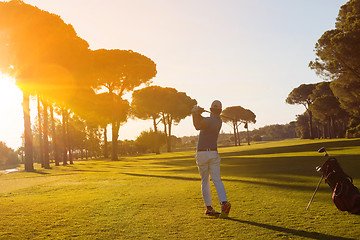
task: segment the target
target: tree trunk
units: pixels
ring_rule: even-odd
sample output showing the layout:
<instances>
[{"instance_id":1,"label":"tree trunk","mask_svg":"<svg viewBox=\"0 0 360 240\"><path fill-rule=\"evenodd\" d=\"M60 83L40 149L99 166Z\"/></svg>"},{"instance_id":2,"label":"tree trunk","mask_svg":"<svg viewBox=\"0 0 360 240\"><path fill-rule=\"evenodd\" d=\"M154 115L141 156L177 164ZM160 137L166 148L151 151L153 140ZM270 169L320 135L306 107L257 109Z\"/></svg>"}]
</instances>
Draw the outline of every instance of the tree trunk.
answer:
<instances>
[{"instance_id":1,"label":"tree trunk","mask_svg":"<svg viewBox=\"0 0 360 240\"><path fill-rule=\"evenodd\" d=\"M307 111L309 115L309 127L310 139L314 139L313 135L313 131L312 116L312 112L309 110L307 110Z\"/></svg>"},{"instance_id":2,"label":"tree trunk","mask_svg":"<svg viewBox=\"0 0 360 240\"><path fill-rule=\"evenodd\" d=\"M331 133L333 133L332 129L333 131L332 123L332 119L329 115L328 120L328 126L329 138L332 139L333 138L333 134Z\"/></svg>"},{"instance_id":3,"label":"tree trunk","mask_svg":"<svg viewBox=\"0 0 360 240\"><path fill-rule=\"evenodd\" d=\"M69 121L70 116L68 111L66 111L66 116L67 114L66 121L66 139L67 147L69 155L68 159L70 164L73 164L73 154L72 156L73 142L71 136L71 131Z\"/></svg>"},{"instance_id":4,"label":"tree trunk","mask_svg":"<svg viewBox=\"0 0 360 240\"><path fill-rule=\"evenodd\" d=\"M115 121L113 121L112 126L112 159L113 161L117 161L118 159L118 146L117 142L119 134L119 128L120 128L119 124Z\"/></svg>"},{"instance_id":5,"label":"tree trunk","mask_svg":"<svg viewBox=\"0 0 360 240\"><path fill-rule=\"evenodd\" d=\"M30 99L30 95L24 91L23 92L23 103L22 103L24 119L24 141L25 161L24 163L25 167L25 171L34 171L33 162L33 142L31 129L30 110L29 103Z\"/></svg>"},{"instance_id":6,"label":"tree trunk","mask_svg":"<svg viewBox=\"0 0 360 240\"><path fill-rule=\"evenodd\" d=\"M322 124L323 130L323 139L326 139L327 137L326 128L325 124Z\"/></svg>"},{"instance_id":7,"label":"tree trunk","mask_svg":"<svg viewBox=\"0 0 360 240\"><path fill-rule=\"evenodd\" d=\"M169 141L168 137L167 128L166 118L164 114L163 114L162 118L164 126L165 140L166 140L167 150L169 149Z\"/></svg>"},{"instance_id":8,"label":"tree trunk","mask_svg":"<svg viewBox=\"0 0 360 240\"><path fill-rule=\"evenodd\" d=\"M157 128L156 117L153 116L154 131L155 135L155 147L154 151L156 154L160 154L159 139Z\"/></svg>"},{"instance_id":9,"label":"tree trunk","mask_svg":"<svg viewBox=\"0 0 360 240\"><path fill-rule=\"evenodd\" d=\"M46 169L50 169L49 149L48 132L49 127L48 120L48 105L46 100L44 100L42 101L43 105L43 118L44 122L43 127L43 137L44 163L44 168Z\"/></svg>"},{"instance_id":10,"label":"tree trunk","mask_svg":"<svg viewBox=\"0 0 360 240\"><path fill-rule=\"evenodd\" d=\"M334 116L331 116L330 119L331 123L331 127L332 133L333 138L338 138L337 128L337 124L335 118L334 120Z\"/></svg>"},{"instance_id":11,"label":"tree trunk","mask_svg":"<svg viewBox=\"0 0 360 240\"><path fill-rule=\"evenodd\" d=\"M67 115L64 108L63 110L62 108L62 126L63 134L62 138L63 152L63 165L67 165L67 140L66 125L67 119L66 121Z\"/></svg>"},{"instance_id":12,"label":"tree trunk","mask_svg":"<svg viewBox=\"0 0 360 240\"><path fill-rule=\"evenodd\" d=\"M117 142L119 134L119 130L120 126L119 126L117 121L116 120L115 114L113 111L112 118L112 157L111 155L112 161L117 161L118 159L118 146ZM112 109L115 109L115 105L116 101L114 91L113 93L113 89L109 89L109 93L112 99L111 105L112 103Z\"/></svg>"},{"instance_id":13,"label":"tree trunk","mask_svg":"<svg viewBox=\"0 0 360 240\"><path fill-rule=\"evenodd\" d=\"M172 152L172 148L171 143L172 145L171 135L172 119L171 120L169 116L167 116L168 128L168 139L169 137L168 141L167 152Z\"/></svg>"},{"instance_id":14,"label":"tree trunk","mask_svg":"<svg viewBox=\"0 0 360 240\"><path fill-rule=\"evenodd\" d=\"M238 146L242 145L241 144L240 136L238 128L238 125L236 121L235 125L236 123L236 132L237 136Z\"/></svg>"},{"instance_id":15,"label":"tree trunk","mask_svg":"<svg viewBox=\"0 0 360 240\"><path fill-rule=\"evenodd\" d=\"M38 119L39 143L39 162L41 163L41 167L43 168L45 167L44 156L43 138L42 118L41 115L40 97L38 94L37 99L37 105Z\"/></svg>"},{"instance_id":16,"label":"tree trunk","mask_svg":"<svg viewBox=\"0 0 360 240\"><path fill-rule=\"evenodd\" d=\"M51 123L51 125L52 131L51 129L52 144L53 154L55 162L55 166L59 166L60 161L58 152L58 148L56 132L54 116L54 110L52 104L50 104Z\"/></svg>"},{"instance_id":17,"label":"tree trunk","mask_svg":"<svg viewBox=\"0 0 360 240\"><path fill-rule=\"evenodd\" d=\"M105 126L104 129L104 158L108 158L109 157L108 152L108 147L107 132L107 126Z\"/></svg>"},{"instance_id":18,"label":"tree trunk","mask_svg":"<svg viewBox=\"0 0 360 240\"><path fill-rule=\"evenodd\" d=\"M237 145L237 137L236 124L234 120L233 122L234 136L234 141L236 147Z\"/></svg>"},{"instance_id":19,"label":"tree trunk","mask_svg":"<svg viewBox=\"0 0 360 240\"><path fill-rule=\"evenodd\" d=\"M70 147L68 151L69 153L69 163L72 164L73 164L73 159L72 148Z\"/></svg>"}]
</instances>

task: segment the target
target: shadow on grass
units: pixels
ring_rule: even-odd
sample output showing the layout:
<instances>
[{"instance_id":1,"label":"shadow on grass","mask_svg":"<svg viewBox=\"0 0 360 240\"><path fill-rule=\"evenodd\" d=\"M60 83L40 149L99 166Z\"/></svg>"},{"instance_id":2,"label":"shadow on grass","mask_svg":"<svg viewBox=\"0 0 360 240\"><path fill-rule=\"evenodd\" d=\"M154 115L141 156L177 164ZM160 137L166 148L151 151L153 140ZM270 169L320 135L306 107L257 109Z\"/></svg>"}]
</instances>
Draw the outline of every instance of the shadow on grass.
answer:
<instances>
[{"instance_id":1,"label":"shadow on grass","mask_svg":"<svg viewBox=\"0 0 360 240\"><path fill-rule=\"evenodd\" d=\"M264 175L271 175L273 176L280 175L309 176L309 177L320 176L316 171L316 166L320 166L327 160L324 158L320 158L308 156L294 156L290 157L257 158L242 157L241 159L235 159L230 157L222 159L221 172L227 175L261 177ZM360 173L358 170L360 166L359 155L348 155L346 156L335 156L346 173L355 178L360 178Z\"/></svg>"},{"instance_id":2,"label":"shadow on grass","mask_svg":"<svg viewBox=\"0 0 360 240\"><path fill-rule=\"evenodd\" d=\"M254 181L246 180L234 179L230 179L222 178L222 181L227 182L233 182L249 184L259 185L275 187L289 189L301 191L313 191L315 187L310 187L302 185L286 184L274 183L262 181ZM170 176L158 175L145 174L129 173L120 173L122 174L131 176L142 177L160 178L169 179L181 180L192 181L201 181L200 176L199 178L193 177ZM323 191L325 189L319 189L319 191Z\"/></svg>"},{"instance_id":3,"label":"shadow on grass","mask_svg":"<svg viewBox=\"0 0 360 240\"><path fill-rule=\"evenodd\" d=\"M234 154L239 156L248 155L252 155L275 154L283 153L302 152L316 152L320 147L325 147L329 153L333 150L343 149L345 147L360 146L360 139L355 139L351 140L343 141L343 140L327 142L318 142L301 144L286 146L277 147L273 147L258 149L241 151L240 152L238 148L236 151L223 153L221 155L225 157L230 156L234 156Z\"/></svg>"},{"instance_id":4,"label":"shadow on grass","mask_svg":"<svg viewBox=\"0 0 360 240\"><path fill-rule=\"evenodd\" d=\"M269 224L259 223L251 221L243 220L232 218L228 218L228 220L250 225L267 229L279 232L307 238L312 239L326 240L330 239L335 240L356 240L353 238L349 238L336 236L325 234L314 232L310 232L302 230L299 230L282 227L271 225Z\"/></svg>"},{"instance_id":5,"label":"shadow on grass","mask_svg":"<svg viewBox=\"0 0 360 240\"><path fill-rule=\"evenodd\" d=\"M77 172L81 172L96 173L107 173L111 171L99 170L93 170L79 169L73 169L70 171Z\"/></svg>"},{"instance_id":6,"label":"shadow on grass","mask_svg":"<svg viewBox=\"0 0 360 240\"><path fill-rule=\"evenodd\" d=\"M171 176L154 175L143 174L129 173L121 173L121 174L133 176L140 177L147 177L158 178L173 179L178 180L195 181L199 181L202 179L198 178L187 177Z\"/></svg>"},{"instance_id":7,"label":"shadow on grass","mask_svg":"<svg viewBox=\"0 0 360 240\"><path fill-rule=\"evenodd\" d=\"M277 146L265 148L259 148L251 150L244 150L237 148L230 152L219 152L222 160L221 171L224 176L238 176L264 178L270 178L274 180L283 180L277 179L276 175L288 175L314 177L319 176L315 169L318 166L323 164L326 160L322 154L317 155L317 150L324 145L330 154L338 159L345 172L354 178L360 178L360 172L357 170L360 166L359 155L340 155L338 156L331 154L331 151L337 151L346 148L360 146L360 139L342 140L326 142L318 142L299 144L287 146ZM196 166L194 154L189 156L176 156L156 159L154 166L159 165L181 167L190 167L187 169L181 169L182 172L194 173L193 166ZM280 156L275 154L286 153L290 156ZM308 152L314 152L314 156L309 156ZM302 152L307 153L302 156ZM175 168L171 171L177 171Z\"/></svg>"},{"instance_id":8,"label":"shadow on grass","mask_svg":"<svg viewBox=\"0 0 360 240\"><path fill-rule=\"evenodd\" d=\"M32 170L34 171L29 171L29 172L38 174L43 175L51 174L48 172L44 172L40 170ZM27 172L25 170L22 172Z\"/></svg>"}]
</instances>

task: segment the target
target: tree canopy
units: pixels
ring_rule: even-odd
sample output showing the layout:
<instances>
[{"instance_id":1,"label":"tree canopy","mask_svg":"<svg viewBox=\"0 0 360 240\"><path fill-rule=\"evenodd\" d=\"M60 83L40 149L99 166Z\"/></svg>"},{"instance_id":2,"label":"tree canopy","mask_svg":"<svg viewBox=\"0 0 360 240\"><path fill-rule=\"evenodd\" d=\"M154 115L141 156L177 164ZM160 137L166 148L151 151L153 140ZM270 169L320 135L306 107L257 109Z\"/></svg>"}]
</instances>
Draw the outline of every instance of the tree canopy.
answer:
<instances>
[{"instance_id":1,"label":"tree canopy","mask_svg":"<svg viewBox=\"0 0 360 240\"><path fill-rule=\"evenodd\" d=\"M239 132L238 128L241 123L244 123L245 128L248 130L248 123L256 123L256 116L251 110L243 108L244 107L238 106L232 106L224 109L222 113L222 118L224 122L229 123L232 125L234 131L234 135L235 145L240 145L240 139ZM249 133L248 135L248 145L250 141L249 137Z\"/></svg>"},{"instance_id":2,"label":"tree canopy","mask_svg":"<svg viewBox=\"0 0 360 240\"><path fill-rule=\"evenodd\" d=\"M150 58L130 50L120 50L116 49L108 50L102 49L91 51L86 41L78 36L73 27L65 22L57 15L47 12L18 0L14 0L7 2L0 2L0 72L8 74L16 79L16 83L23 92L24 100L23 104L24 112L25 140L25 170L32 170L32 135L30 118L29 95L36 95L41 96L44 118L44 129L47 129L48 112L48 102L55 103L63 109L59 112L63 115L62 125L63 143L58 143L64 146L68 145L71 138L65 135L71 131L70 121L76 118L71 114L75 113L93 123L106 124L110 116L113 129L113 143L116 143L120 124L127 120L129 109L129 102L122 99L123 93L132 91L137 86L151 83L151 79L156 75L156 65ZM109 96L102 95L97 98L91 88L107 87ZM65 148L63 155L71 154L71 150L67 153ZM99 113L102 117L96 117L94 112ZM91 109L90 102L95 109ZM44 135L47 142L48 136Z\"/></svg>"},{"instance_id":3,"label":"tree canopy","mask_svg":"<svg viewBox=\"0 0 360 240\"><path fill-rule=\"evenodd\" d=\"M110 104L112 109L115 109L120 106L124 106L123 103L122 96L127 92L133 91L134 89L142 84L149 84L151 80L156 74L156 65L150 58L130 50L122 50L114 49L110 50L102 49L92 51L92 67L90 75L94 81L92 86L98 89L105 88L108 90L111 100ZM126 116L121 114L120 115L113 111L111 116L112 134L112 159L117 161L117 145L119 129L122 121L121 117Z\"/></svg>"},{"instance_id":4,"label":"tree canopy","mask_svg":"<svg viewBox=\"0 0 360 240\"><path fill-rule=\"evenodd\" d=\"M335 25L335 29L329 30L324 33L317 42L315 46L316 59L309 63L310 68L325 79L332 81L330 86L334 94L338 99L342 107L354 118L360 119L360 32L360 0L350 0L341 7Z\"/></svg>"},{"instance_id":5,"label":"tree canopy","mask_svg":"<svg viewBox=\"0 0 360 240\"><path fill-rule=\"evenodd\" d=\"M112 50L101 49L92 51L93 66L92 73L95 80L94 87L98 88L103 87L107 88L110 93L115 93L121 96L127 91L131 91L142 84L149 84L151 79L156 76L156 64L149 58L139 53L128 50L110 49Z\"/></svg>"},{"instance_id":6,"label":"tree canopy","mask_svg":"<svg viewBox=\"0 0 360 240\"><path fill-rule=\"evenodd\" d=\"M189 97L183 92L179 92L174 88L155 86L150 86L133 92L133 98L132 105L133 111L135 116L141 119L147 119L152 118L154 125L154 132L157 132L157 119L160 118L164 125L164 131L166 136L167 144L168 151L171 151L171 132L173 124L177 124L183 119L190 115L192 107L197 104L196 100Z\"/></svg>"},{"instance_id":7,"label":"tree canopy","mask_svg":"<svg viewBox=\"0 0 360 240\"><path fill-rule=\"evenodd\" d=\"M286 99L286 103L291 104L300 104L304 106L309 116L309 126L310 138L313 138L313 136L312 113L310 107L314 100L313 92L316 87L316 84L301 84L300 86L296 88L291 91Z\"/></svg>"}]
</instances>

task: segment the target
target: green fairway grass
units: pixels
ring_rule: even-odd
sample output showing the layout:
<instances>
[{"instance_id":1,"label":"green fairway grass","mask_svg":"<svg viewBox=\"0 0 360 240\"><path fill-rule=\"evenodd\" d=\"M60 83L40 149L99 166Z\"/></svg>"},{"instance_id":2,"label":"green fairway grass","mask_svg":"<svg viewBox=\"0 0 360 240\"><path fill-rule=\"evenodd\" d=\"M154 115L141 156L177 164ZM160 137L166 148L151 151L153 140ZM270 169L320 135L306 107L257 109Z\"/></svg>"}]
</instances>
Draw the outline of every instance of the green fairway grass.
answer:
<instances>
[{"instance_id":1,"label":"green fairway grass","mask_svg":"<svg viewBox=\"0 0 360 240\"><path fill-rule=\"evenodd\" d=\"M305 209L321 176L314 168L322 164L326 159L316 151L323 145L330 155L337 157L345 172L353 177L355 186L360 187L360 139L308 140L295 139L224 148L219 149L222 159L222 178L232 207L229 219L215 219L204 215L205 210L200 189L201 185L194 158L194 152L181 152L121 158L117 161L104 160L76 161L74 165L60 166L45 170L35 164L36 172L29 173L22 171L0 175L0 239L201 239L360 239L360 216L339 211L332 202L331 197L332 193L328 185L323 182L308 211ZM216 209L220 210L215 189L212 184L213 201Z\"/></svg>"}]
</instances>

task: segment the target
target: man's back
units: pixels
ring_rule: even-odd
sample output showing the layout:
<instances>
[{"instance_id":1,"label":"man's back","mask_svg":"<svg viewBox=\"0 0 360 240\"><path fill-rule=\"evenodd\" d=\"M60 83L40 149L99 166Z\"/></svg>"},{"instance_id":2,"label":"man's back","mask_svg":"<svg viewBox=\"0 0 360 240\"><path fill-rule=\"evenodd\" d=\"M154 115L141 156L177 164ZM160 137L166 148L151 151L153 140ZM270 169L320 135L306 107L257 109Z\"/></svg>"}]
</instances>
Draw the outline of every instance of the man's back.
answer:
<instances>
[{"instance_id":1,"label":"man's back","mask_svg":"<svg viewBox=\"0 0 360 240\"><path fill-rule=\"evenodd\" d=\"M210 115L212 116L204 118L203 121L205 122L204 127L200 129L200 133L199 133L197 149L217 149L217 145L218 135L220 131L222 125L222 121L219 115L213 114Z\"/></svg>"}]
</instances>

